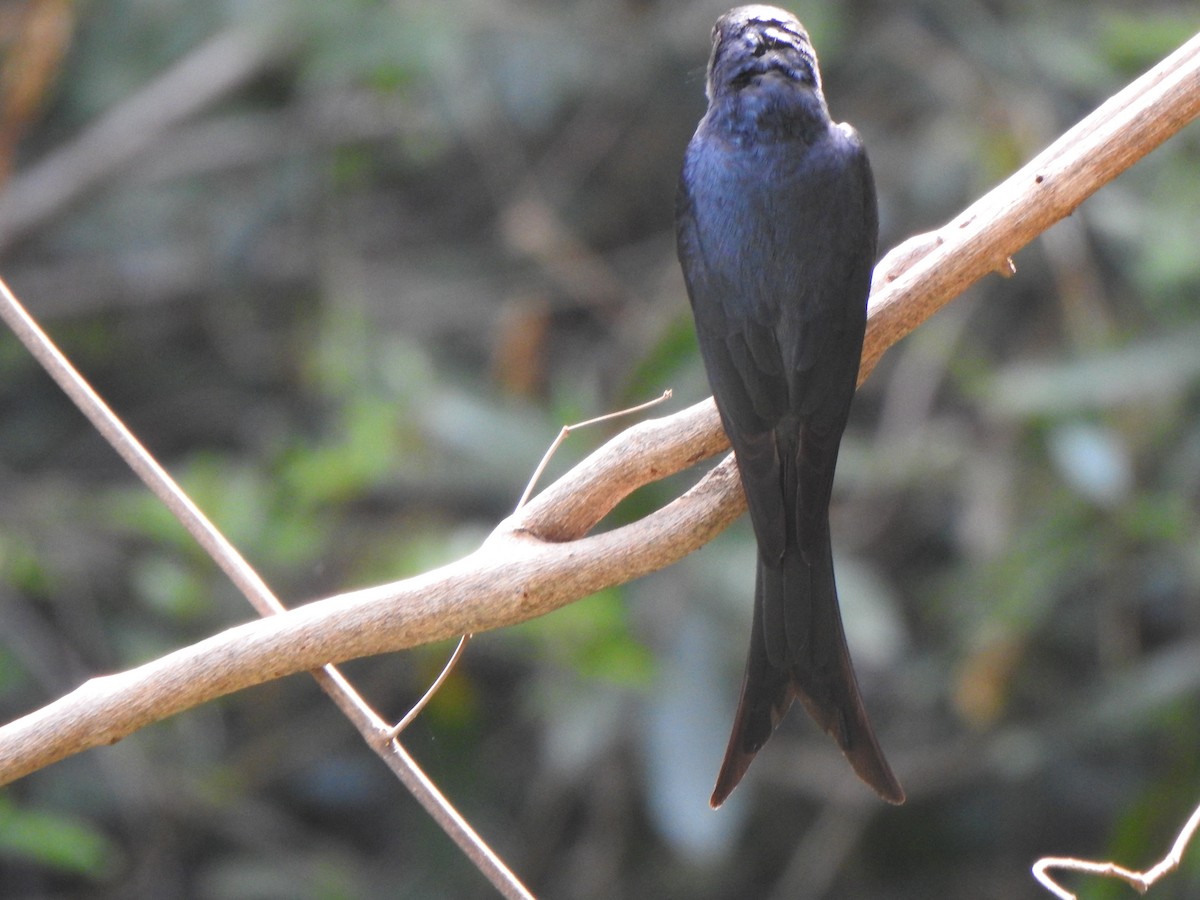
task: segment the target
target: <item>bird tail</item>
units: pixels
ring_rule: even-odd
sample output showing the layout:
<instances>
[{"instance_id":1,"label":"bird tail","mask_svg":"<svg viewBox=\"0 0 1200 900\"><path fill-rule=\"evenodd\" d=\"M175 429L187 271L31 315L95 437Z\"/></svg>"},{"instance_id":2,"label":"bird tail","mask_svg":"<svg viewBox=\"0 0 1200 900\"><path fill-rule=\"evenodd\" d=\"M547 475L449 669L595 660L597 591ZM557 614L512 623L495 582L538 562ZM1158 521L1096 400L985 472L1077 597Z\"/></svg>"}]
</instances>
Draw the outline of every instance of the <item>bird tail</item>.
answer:
<instances>
[{"instance_id":1,"label":"bird tail","mask_svg":"<svg viewBox=\"0 0 1200 900\"><path fill-rule=\"evenodd\" d=\"M759 559L750 649L739 702L729 742L709 805L719 807L734 789L795 699L799 699L810 715L836 741L857 775L886 801L899 804L904 800L904 791L891 770L876 739L860 695L845 638L834 583L831 551L827 531L821 547L808 564L798 548L789 547L780 565L770 565Z\"/></svg>"}]
</instances>

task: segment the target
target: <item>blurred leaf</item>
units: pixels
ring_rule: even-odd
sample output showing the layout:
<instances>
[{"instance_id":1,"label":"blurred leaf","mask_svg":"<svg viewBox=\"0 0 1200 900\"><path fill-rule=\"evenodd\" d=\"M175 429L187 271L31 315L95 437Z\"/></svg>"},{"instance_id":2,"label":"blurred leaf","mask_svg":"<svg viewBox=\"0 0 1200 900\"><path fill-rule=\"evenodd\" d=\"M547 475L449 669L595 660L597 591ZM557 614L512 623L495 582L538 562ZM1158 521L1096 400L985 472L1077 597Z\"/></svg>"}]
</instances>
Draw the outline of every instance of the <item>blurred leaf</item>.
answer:
<instances>
[{"instance_id":1,"label":"blurred leaf","mask_svg":"<svg viewBox=\"0 0 1200 900\"><path fill-rule=\"evenodd\" d=\"M395 4L361 0L332 4L318 0L290 0L284 7L288 16L308 37L301 70L302 82L311 90L366 83L382 91L405 86L421 76L428 76L435 61L442 58L451 41L456 23L454 17L434 15L418 6L406 4L407 8L397 9Z\"/></svg>"},{"instance_id":2,"label":"blurred leaf","mask_svg":"<svg viewBox=\"0 0 1200 900\"><path fill-rule=\"evenodd\" d=\"M543 424L544 419L516 400L507 400L442 384L424 408L421 425L430 442L442 452L473 464L464 475L477 481L482 476L501 477L506 481L513 482L514 469L532 474L536 464L559 431L559 427ZM555 459L579 453L576 442L561 448ZM538 434L538 425L545 430L543 434Z\"/></svg>"},{"instance_id":3,"label":"blurred leaf","mask_svg":"<svg viewBox=\"0 0 1200 900\"><path fill-rule=\"evenodd\" d=\"M988 392L992 409L999 415L1022 418L1040 415L1061 415L1140 402L1163 403L1179 395L1200 377L1200 332L1188 332L1135 343L1110 352L1064 362L1047 363L1025 362L1012 365L995 376Z\"/></svg>"},{"instance_id":4,"label":"blurred leaf","mask_svg":"<svg viewBox=\"0 0 1200 900\"><path fill-rule=\"evenodd\" d=\"M1002 552L992 559L964 564L943 595L952 614L966 625L965 646L972 646L977 639L989 643L994 637L1025 634L1043 624L1063 592L1096 570L1097 561L1103 559L1094 546L1098 538L1091 526L1094 520L1089 510L1060 498L1046 502L1045 511L1030 522L1023 522Z\"/></svg>"},{"instance_id":5,"label":"blurred leaf","mask_svg":"<svg viewBox=\"0 0 1200 900\"><path fill-rule=\"evenodd\" d=\"M671 633L653 689L647 695L646 723L641 732L645 746L646 770L645 784L651 813L657 827L673 848L696 862L713 866L729 851L750 811L747 791L735 793L717 816L708 807L708 789L716 776L730 723L726 699L730 686L722 681L720 668L712 664L724 654L725 635L717 633L712 620L696 616L685 619Z\"/></svg>"},{"instance_id":6,"label":"blurred leaf","mask_svg":"<svg viewBox=\"0 0 1200 900\"><path fill-rule=\"evenodd\" d=\"M395 406L380 398L368 396L351 401L342 407L340 420L330 443L316 447L295 446L285 455L279 474L291 497L295 509L303 511L320 504L344 501L361 496L395 470L397 450L403 443L398 426Z\"/></svg>"},{"instance_id":7,"label":"blurred leaf","mask_svg":"<svg viewBox=\"0 0 1200 900\"><path fill-rule=\"evenodd\" d=\"M35 596L44 596L52 589L51 578L35 549L23 541L0 534L0 569L6 583L19 592Z\"/></svg>"},{"instance_id":8,"label":"blurred leaf","mask_svg":"<svg viewBox=\"0 0 1200 900\"><path fill-rule=\"evenodd\" d=\"M1107 9L1100 13L1100 46L1105 55L1109 58L1129 76L1135 76L1175 50L1196 32L1198 20L1193 11L1184 14L1168 9L1131 14L1123 10Z\"/></svg>"},{"instance_id":9,"label":"blurred leaf","mask_svg":"<svg viewBox=\"0 0 1200 900\"><path fill-rule=\"evenodd\" d=\"M344 858L335 845L296 855L282 855L273 862L253 853L225 854L213 861L199 875L198 896L214 898L246 898L252 900L340 900L364 896L360 865L353 860Z\"/></svg>"},{"instance_id":10,"label":"blurred leaf","mask_svg":"<svg viewBox=\"0 0 1200 900\"><path fill-rule=\"evenodd\" d=\"M131 580L141 602L148 608L173 618L192 618L212 608L209 586L198 581L194 572L174 558L156 554L143 557L136 562L131 573Z\"/></svg>"},{"instance_id":11,"label":"blurred leaf","mask_svg":"<svg viewBox=\"0 0 1200 900\"><path fill-rule=\"evenodd\" d=\"M1009 634L997 633L984 640L965 656L955 678L952 693L954 706L959 715L974 728L981 729L994 725L1002 716L1006 710L1012 682L1025 658L1025 642Z\"/></svg>"},{"instance_id":12,"label":"blurred leaf","mask_svg":"<svg viewBox=\"0 0 1200 900\"><path fill-rule=\"evenodd\" d=\"M1195 177L1195 161L1182 147L1164 147L1164 164L1154 178L1145 180L1154 193L1142 198L1142 204L1154 213L1141 226L1141 233L1132 241L1137 253L1132 274L1149 294L1147 300L1157 308L1163 301L1153 302L1160 293L1183 307L1168 321L1190 326L1194 312L1195 289L1200 283L1200 255L1196 251L1194 238L1195 217L1191 214L1200 204L1200 185Z\"/></svg>"},{"instance_id":13,"label":"blurred leaf","mask_svg":"<svg viewBox=\"0 0 1200 900\"><path fill-rule=\"evenodd\" d=\"M888 671L898 663L909 649L910 639L901 611L900 599L892 585L866 560L834 551L838 591L844 626L860 671Z\"/></svg>"},{"instance_id":14,"label":"blurred leaf","mask_svg":"<svg viewBox=\"0 0 1200 900\"><path fill-rule=\"evenodd\" d=\"M621 691L604 682L592 682L585 689L560 675L534 680L528 703L542 723L541 735L544 753L539 761L547 773L570 779L582 778L609 751L611 742L621 731L620 727L626 707L626 699Z\"/></svg>"},{"instance_id":15,"label":"blurred leaf","mask_svg":"<svg viewBox=\"0 0 1200 900\"><path fill-rule=\"evenodd\" d=\"M21 691L29 687L30 681L28 669L16 655L4 647L0 647L0 696L7 694L15 697Z\"/></svg>"},{"instance_id":16,"label":"blurred leaf","mask_svg":"<svg viewBox=\"0 0 1200 900\"><path fill-rule=\"evenodd\" d=\"M504 637L528 644L536 657L552 665L565 665L584 678L601 680L624 686L646 686L654 670L653 658L646 648L634 640L629 631L623 595L619 588L612 588L562 608L550 614L504 630Z\"/></svg>"},{"instance_id":17,"label":"blurred leaf","mask_svg":"<svg viewBox=\"0 0 1200 900\"><path fill-rule=\"evenodd\" d=\"M682 398L685 394L679 381L680 373L692 368L699 377L691 379L707 388L699 362L699 353L694 326L690 317L681 310L680 314L672 318L668 326L641 359L636 369L629 375L622 395L627 402L641 402L668 387L674 389L676 398Z\"/></svg>"},{"instance_id":18,"label":"blurred leaf","mask_svg":"<svg viewBox=\"0 0 1200 900\"><path fill-rule=\"evenodd\" d=\"M175 475L180 487L236 546L243 546L259 536L269 501L269 489L260 474L250 467L234 464L216 454L197 454ZM113 522L162 544L173 546L190 554L202 553L171 512L143 486L137 485L112 491L105 499L106 510Z\"/></svg>"},{"instance_id":19,"label":"blurred leaf","mask_svg":"<svg viewBox=\"0 0 1200 900\"><path fill-rule=\"evenodd\" d=\"M1133 485L1132 461L1128 446L1115 430L1081 423L1069 423L1054 428L1049 432L1048 441L1051 457L1067 481L1078 491L1093 502L1106 506L1115 505L1129 494Z\"/></svg>"},{"instance_id":20,"label":"blurred leaf","mask_svg":"<svg viewBox=\"0 0 1200 900\"><path fill-rule=\"evenodd\" d=\"M1156 493L1143 493L1134 498L1133 502L1125 507L1119 520L1122 526L1132 539L1149 544L1180 545L1197 535L1197 513L1190 500L1174 491Z\"/></svg>"},{"instance_id":21,"label":"blurred leaf","mask_svg":"<svg viewBox=\"0 0 1200 900\"><path fill-rule=\"evenodd\" d=\"M8 797L0 796L0 855L56 870L99 880L111 875L119 867L121 855L118 848L98 829L78 817L58 814L41 810L24 810L15 805Z\"/></svg>"},{"instance_id":22,"label":"blurred leaf","mask_svg":"<svg viewBox=\"0 0 1200 900\"><path fill-rule=\"evenodd\" d=\"M423 712L428 719L432 728L439 730L460 730L478 722L485 694L468 674L457 669L442 684ZM434 664L422 668L426 684L432 684L450 657L453 648L446 648L444 654L425 654L424 658Z\"/></svg>"}]
</instances>

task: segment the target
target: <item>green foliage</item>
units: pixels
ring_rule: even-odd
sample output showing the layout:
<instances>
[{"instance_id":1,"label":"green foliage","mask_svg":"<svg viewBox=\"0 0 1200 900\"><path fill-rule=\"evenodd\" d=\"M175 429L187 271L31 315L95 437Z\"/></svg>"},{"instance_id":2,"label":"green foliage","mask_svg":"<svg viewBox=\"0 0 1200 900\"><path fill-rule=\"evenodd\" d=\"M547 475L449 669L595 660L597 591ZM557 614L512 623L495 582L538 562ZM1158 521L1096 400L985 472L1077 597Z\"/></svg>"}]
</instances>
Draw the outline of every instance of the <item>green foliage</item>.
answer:
<instances>
[{"instance_id":1,"label":"green foliage","mask_svg":"<svg viewBox=\"0 0 1200 900\"><path fill-rule=\"evenodd\" d=\"M61 873L77 875L100 881L112 875L119 867L122 854L101 830L74 815L58 814L44 810L22 809L5 796L0 795L0 859L39 865Z\"/></svg>"},{"instance_id":2,"label":"green foliage","mask_svg":"<svg viewBox=\"0 0 1200 900\"><path fill-rule=\"evenodd\" d=\"M645 688L653 674L653 658L646 647L630 634L623 591L611 588L563 608L551 614L513 627L505 632L505 639L519 642L527 655L556 667L566 668L582 678L604 680L620 686Z\"/></svg>"},{"instance_id":3,"label":"green foliage","mask_svg":"<svg viewBox=\"0 0 1200 900\"><path fill-rule=\"evenodd\" d=\"M1121 71L1134 76L1171 53L1195 33L1197 22L1193 12L1167 8L1154 15L1135 15L1123 10L1106 10L1101 19L1098 47Z\"/></svg>"}]
</instances>

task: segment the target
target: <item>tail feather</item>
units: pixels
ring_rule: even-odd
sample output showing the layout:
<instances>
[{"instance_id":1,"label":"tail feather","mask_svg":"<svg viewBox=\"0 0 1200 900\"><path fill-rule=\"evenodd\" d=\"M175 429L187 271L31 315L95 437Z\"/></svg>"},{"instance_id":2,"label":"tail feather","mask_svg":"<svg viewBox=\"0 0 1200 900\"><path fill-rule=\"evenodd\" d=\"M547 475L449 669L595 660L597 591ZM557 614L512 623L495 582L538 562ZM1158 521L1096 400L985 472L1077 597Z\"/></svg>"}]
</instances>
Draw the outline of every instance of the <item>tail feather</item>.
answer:
<instances>
[{"instance_id":1,"label":"tail feather","mask_svg":"<svg viewBox=\"0 0 1200 900\"><path fill-rule=\"evenodd\" d=\"M859 777L889 803L903 803L905 793L891 770L876 739L859 692L843 630L833 578L831 553L827 549L809 566L797 550L789 548L779 566L769 566L760 559L749 653L741 694L729 742L710 803L716 809L730 795L795 699L799 699L812 718L835 740ZM777 629L779 621L787 621L786 640Z\"/></svg>"}]
</instances>

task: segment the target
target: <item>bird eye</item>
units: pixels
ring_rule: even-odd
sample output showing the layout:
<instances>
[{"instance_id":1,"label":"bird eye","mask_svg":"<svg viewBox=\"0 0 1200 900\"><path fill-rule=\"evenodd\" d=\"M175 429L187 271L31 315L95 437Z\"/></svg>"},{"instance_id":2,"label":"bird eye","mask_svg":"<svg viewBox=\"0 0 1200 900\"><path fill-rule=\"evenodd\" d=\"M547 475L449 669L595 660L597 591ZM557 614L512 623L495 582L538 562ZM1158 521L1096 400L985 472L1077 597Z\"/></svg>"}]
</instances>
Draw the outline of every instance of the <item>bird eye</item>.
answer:
<instances>
[{"instance_id":1,"label":"bird eye","mask_svg":"<svg viewBox=\"0 0 1200 900\"><path fill-rule=\"evenodd\" d=\"M768 32L754 35L753 57L758 58L771 51L782 50L796 50L795 43L790 40L783 39L775 34Z\"/></svg>"}]
</instances>

